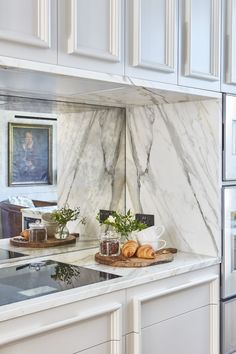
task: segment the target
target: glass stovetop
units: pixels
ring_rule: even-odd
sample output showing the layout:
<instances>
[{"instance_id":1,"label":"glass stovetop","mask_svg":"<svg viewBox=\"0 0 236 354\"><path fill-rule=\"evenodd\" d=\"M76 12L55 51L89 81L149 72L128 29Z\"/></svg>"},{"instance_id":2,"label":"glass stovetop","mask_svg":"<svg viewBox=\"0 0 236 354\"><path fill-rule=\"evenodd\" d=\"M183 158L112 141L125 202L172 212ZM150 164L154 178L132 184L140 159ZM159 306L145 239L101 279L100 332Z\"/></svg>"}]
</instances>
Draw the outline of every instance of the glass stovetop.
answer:
<instances>
[{"instance_id":1,"label":"glass stovetop","mask_svg":"<svg viewBox=\"0 0 236 354\"><path fill-rule=\"evenodd\" d=\"M10 251L2 249L0 249L0 261L3 260L5 260L15 258L26 256L27 255L18 252Z\"/></svg>"},{"instance_id":2,"label":"glass stovetop","mask_svg":"<svg viewBox=\"0 0 236 354\"><path fill-rule=\"evenodd\" d=\"M12 267L2 268L0 271L0 305L4 305L41 296L79 287L116 278L120 276L112 274L82 267L67 264L50 260L48 260L43 262L29 263L22 265Z\"/></svg>"}]
</instances>

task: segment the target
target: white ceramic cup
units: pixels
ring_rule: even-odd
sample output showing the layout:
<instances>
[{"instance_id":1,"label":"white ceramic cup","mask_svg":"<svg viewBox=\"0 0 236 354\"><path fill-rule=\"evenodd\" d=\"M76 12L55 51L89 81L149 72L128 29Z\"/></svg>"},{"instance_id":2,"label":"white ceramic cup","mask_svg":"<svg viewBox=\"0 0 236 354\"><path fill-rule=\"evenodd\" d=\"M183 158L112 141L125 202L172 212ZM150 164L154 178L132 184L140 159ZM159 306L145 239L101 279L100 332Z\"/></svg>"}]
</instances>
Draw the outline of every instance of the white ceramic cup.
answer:
<instances>
[{"instance_id":1,"label":"white ceramic cup","mask_svg":"<svg viewBox=\"0 0 236 354\"><path fill-rule=\"evenodd\" d=\"M136 233L136 238L140 245L146 244L150 244L155 251L156 251L165 247L166 245L166 241L159 238L164 234L165 228L162 224L161 226L152 226L140 231Z\"/></svg>"}]
</instances>

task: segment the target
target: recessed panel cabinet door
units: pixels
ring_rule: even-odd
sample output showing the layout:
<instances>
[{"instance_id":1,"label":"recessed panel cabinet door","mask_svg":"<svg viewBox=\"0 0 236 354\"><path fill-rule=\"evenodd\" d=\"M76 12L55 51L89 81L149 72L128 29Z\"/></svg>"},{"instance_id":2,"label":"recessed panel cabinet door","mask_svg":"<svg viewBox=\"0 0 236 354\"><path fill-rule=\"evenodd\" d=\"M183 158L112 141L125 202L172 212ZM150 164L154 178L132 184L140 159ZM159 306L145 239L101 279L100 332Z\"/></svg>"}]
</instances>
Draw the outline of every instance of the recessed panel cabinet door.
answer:
<instances>
[{"instance_id":1,"label":"recessed panel cabinet door","mask_svg":"<svg viewBox=\"0 0 236 354\"><path fill-rule=\"evenodd\" d=\"M223 0L223 15L222 20L223 27L222 46L222 83L221 88L223 92L236 93L236 0Z\"/></svg>"},{"instance_id":2,"label":"recessed panel cabinet door","mask_svg":"<svg viewBox=\"0 0 236 354\"><path fill-rule=\"evenodd\" d=\"M123 37L123 24L124 20L123 11L123 0L59 0L59 24L58 28L59 42L58 64L70 67L107 73L124 75L124 71L123 48L124 44Z\"/></svg>"},{"instance_id":3,"label":"recessed panel cabinet door","mask_svg":"<svg viewBox=\"0 0 236 354\"><path fill-rule=\"evenodd\" d=\"M0 56L4 56L16 58L56 64L57 60L57 36L56 32L57 28L57 5L56 0L0 0Z\"/></svg>"},{"instance_id":4,"label":"recessed panel cabinet door","mask_svg":"<svg viewBox=\"0 0 236 354\"><path fill-rule=\"evenodd\" d=\"M212 90L220 91L220 56L221 10L221 0L180 0L179 47L179 84L181 85Z\"/></svg>"},{"instance_id":5,"label":"recessed panel cabinet door","mask_svg":"<svg viewBox=\"0 0 236 354\"><path fill-rule=\"evenodd\" d=\"M177 39L177 0L130 0L126 2L127 6L126 10L127 14L126 19L127 23L126 40L126 61L125 74L132 77L169 83L177 83L177 49L176 45Z\"/></svg>"}]
</instances>

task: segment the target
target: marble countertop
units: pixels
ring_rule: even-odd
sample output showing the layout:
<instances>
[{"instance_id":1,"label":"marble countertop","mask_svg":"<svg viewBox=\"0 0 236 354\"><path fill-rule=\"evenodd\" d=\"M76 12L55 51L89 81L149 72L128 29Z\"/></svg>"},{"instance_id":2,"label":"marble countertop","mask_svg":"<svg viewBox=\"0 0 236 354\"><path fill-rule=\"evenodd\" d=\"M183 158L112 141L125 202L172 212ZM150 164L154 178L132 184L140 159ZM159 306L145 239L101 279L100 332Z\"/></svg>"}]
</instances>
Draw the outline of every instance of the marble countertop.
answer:
<instances>
[{"instance_id":1,"label":"marble countertop","mask_svg":"<svg viewBox=\"0 0 236 354\"><path fill-rule=\"evenodd\" d=\"M95 245L96 241L91 242L87 242L87 248L85 241L78 241L72 250L69 246L60 250L60 255L58 249L51 249L51 254L45 254L45 249L37 250L31 250L27 249L28 257L23 257L17 260L13 260L9 263L1 264L0 267L12 266L17 263L17 265L24 264L33 257L35 261L49 259L59 261L89 268L118 275L121 277L89 285L31 299L25 301L17 302L12 304L1 306L0 321L18 317L28 313L32 313L59 306L69 303L93 297L120 290L158 280L168 278L177 275L187 273L214 265L219 264L220 258L181 252L175 253L173 262L140 268L118 268L97 264L95 261L94 256L98 249ZM0 248L7 247L6 242L0 241ZM17 248L17 250L22 252L22 249ZM15 246L10 248L15 250Z\"/></svg>"},{"instance_id":2,"label":"marble countertop","mask_svg":"<svg viewBox=\"0 0 236 354\"><path fill-rule=\"evenodd\" d=\"M98 239L85 240L80 238L76 238L76 243L62 246L55 247L41 248L32 248L12 246L9 239L0 239L0 249L14 252L18 252L23 254L26 256L18 258L14 258L7 260L0 260L0 268L2 268L12 264L20 262L34 258L55 255L69 254L82 250L90 249L98 246Z\"/></svg>"}]
</instances>

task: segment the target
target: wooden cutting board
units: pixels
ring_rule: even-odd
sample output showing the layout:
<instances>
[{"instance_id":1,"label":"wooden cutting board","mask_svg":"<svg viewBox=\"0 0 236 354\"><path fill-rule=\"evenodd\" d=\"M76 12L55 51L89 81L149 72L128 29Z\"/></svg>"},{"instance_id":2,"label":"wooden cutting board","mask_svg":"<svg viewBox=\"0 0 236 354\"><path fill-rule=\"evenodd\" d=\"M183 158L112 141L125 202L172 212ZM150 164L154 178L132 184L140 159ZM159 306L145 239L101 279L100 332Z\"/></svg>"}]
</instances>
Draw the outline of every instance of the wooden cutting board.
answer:
<instances>
[{"instance_id":1,"label":"wooden cutting board","mask_svg":"<svg viewBox=\"0 0 236 354\"><path fill-rule=\"evenodd\" d=\"M98 263L111 266L114 267L125 267L129 268L138 267L143 267L160 264L162 263L171 262L174 258L173 254L172 253L156 254L155 258L153 259L146 259L134 257L128 258L121 255L117 256L103 256L98 253L95 254L95 259Z\"/></svg>"},{"instance_id":2,"label":"wooden cutting board","mask_svg":"<svg viewBox=\"0 0 236 354\"><path fill-rule=\"evenodd\" d=\"M70 235L65 239L61 239L61 240L54 238L50 238L46 241L42 242L29 242L18 236L11 238L10 241L11 245L20 247L31 248L41 248L54 247L66 245L71 244L76 242L76 237L72 235Z\"/></svg>"}]
</instances>

